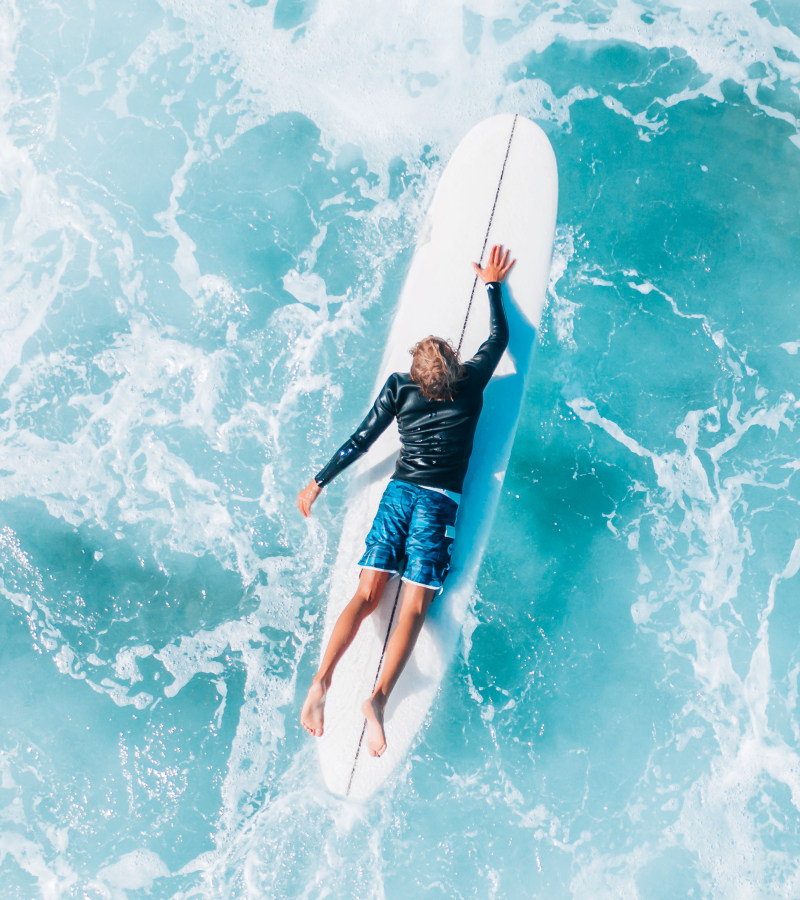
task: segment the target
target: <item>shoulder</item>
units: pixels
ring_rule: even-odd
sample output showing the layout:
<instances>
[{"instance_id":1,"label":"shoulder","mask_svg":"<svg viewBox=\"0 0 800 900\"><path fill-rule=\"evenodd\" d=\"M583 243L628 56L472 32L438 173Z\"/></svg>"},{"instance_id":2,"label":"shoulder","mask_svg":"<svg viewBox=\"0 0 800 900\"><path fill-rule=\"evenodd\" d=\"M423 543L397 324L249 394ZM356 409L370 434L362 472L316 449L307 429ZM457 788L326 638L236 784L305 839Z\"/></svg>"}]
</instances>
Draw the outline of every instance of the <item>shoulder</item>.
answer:
<instances>
[{"instance_id":1,"label":"shoulder","mask_svg":"<svg viewBox=\"0 0 800 900\"><path fill-rule=\"evenodd\" d=\"M387 379L382 387L378 396L378 401L384 405L388 404L393 407L397 404L403 393L407 391L408 387L416 387L407 373L393 372Z\"/></svg>"},{"instance_id":2,"label":"shoulder","mask_svg":"<svg viewBox=\"0 0 800 900\"><path fill-rule=\"evenodd\" d=\"M382 391L390 390L394 390L403 385L403 378L408 379L408 376L398 372L391 373L384 383Z\"/></svg>"},{"instance_id":3,"label":"shoulder","mask_svg":"<svg viewBox=\"0 0 800 900\"><path fill-rule=\"evenodd\" d=\"M400 390L408 386L417 387L411 379L409 373L394 372L387 378L382 391L389 391L396 394Z\"/></svg>"},{"instance_id":4,"label":"shoulder","mask_svg":"<svg viewBox=\"0 0 800 900\"><path fill-rule=\"evenodd\" d=\"M387 380L384 390L387 395L391 396L397 413L403 410L407 411L417 406L423 396L419 387L411 378L409 373L394 372Z\"/></svg>"}]
</instances>

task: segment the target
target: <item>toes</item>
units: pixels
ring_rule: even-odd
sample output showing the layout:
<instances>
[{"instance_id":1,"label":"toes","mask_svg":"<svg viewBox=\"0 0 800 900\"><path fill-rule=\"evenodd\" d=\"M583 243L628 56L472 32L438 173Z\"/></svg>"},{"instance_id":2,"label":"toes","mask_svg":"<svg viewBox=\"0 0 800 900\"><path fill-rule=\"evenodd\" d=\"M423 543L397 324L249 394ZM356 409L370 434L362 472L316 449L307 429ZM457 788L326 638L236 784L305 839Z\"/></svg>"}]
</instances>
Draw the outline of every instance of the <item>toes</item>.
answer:
<instances>
[{"instance_id":1,"label":"toes","mask_svg":"<svg viewBox=\"0 0 800 900\"><path fill-rule=\"evenodd\" d=\"M323 728L321 727L318 728L302 720L301 719L301 724L304 729L312 736L318 737L322 736L323 732Z\"/></svg>"}]
</instances>

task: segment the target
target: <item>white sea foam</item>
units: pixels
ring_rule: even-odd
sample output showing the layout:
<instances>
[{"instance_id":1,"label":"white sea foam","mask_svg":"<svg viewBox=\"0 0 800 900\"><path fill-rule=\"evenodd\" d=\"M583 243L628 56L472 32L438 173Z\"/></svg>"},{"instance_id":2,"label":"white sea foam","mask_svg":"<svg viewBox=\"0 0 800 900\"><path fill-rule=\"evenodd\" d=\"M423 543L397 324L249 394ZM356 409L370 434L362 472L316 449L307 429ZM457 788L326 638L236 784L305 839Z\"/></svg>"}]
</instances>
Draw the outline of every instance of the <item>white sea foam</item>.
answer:
<instances>
[{"instance_id":1,"label":"white sea foam","mask_svg":"<svg viewBox=\"0 0 800 900\"><path fill-rule=\"evenodd\" d=\"M769 653L769 624L778 582L794 577L800 567L800 542L796 542L782 572L772 577L759 617L758 633L744 678L733 658L730 643L732 629L743 624L739 611L747 608L751 598L741 596L743 570L753 549L747 527L741 524L744 491L760 482L756 471L723 479L718 467L752 429L766 427L775 433L793 425L792 396L742 412L739 401L728 404L728 434L700 452L698 446L701 429L712 435L720 430L719 409L690 411L676 433L686 450L655 453L635 441L584 397L569 404L583 422L602 429L628 451L651 462L663 499L652 496L647 516L629 532L629 547L639 547L639 528L647 528L669 564L669 579L638 598L631 611L639 628L656 631L651 619L674 604L679 619L670 634L660 631L659 641L665 650L688 658L701 692L681 713L688 721L695 714L712 728L715 749L710 764L678 802L669 808L680 812L674 824L665 829L663 841L621 858L596 858L590 871L583 872L572 888L594 884L594 894L636 891L635 882L612 875L621 862L633 873L672 845L684 846L699 854L698 876L705 889L731 897L794 896L798 875L790 857L778 850L766 850L757 838L751 809L760 803L766 782L786 784L796 808L800 799L800 756L775 729L768 711L775 691ZM675 527L691 538L692 554L683 561L671 548ZM690 728L683 740L706 740L704 729ZM642 560L639 583L649 586L653 577ZM713 462L713 480L698 456L705 452ZM735 366L738 376L747 370L740 359ZM726 341L719 346L731 353Z\"/></svg>"},{"instance_id":2,"label":"white sea foam","mask_svg":"<svg viewBox=\"0 0 800 900\"><path fill-rule=\"evenodd\" d=\"M114 900L124 900L129 896L128 891L151 889L156 879L169 875L169 869L160 857L152 851L139 849L125 854L115 862L99 870L97 880L90 886L95 890L99 890Z\"/></svg>"},{"instance_id":3,"label":"white sea foam","mask_svg":"<svg viewBox=\"0 0 800 900\"><path fill-rule=\"evenodd\" d=\"M456 5L432 5L409 0L396 6L391 19L375 18L364 3L319 7L299 31L274 30L272 6L253 8L242 1L222 7L210 0L165 0L164 7L185 22L186 33L202 59L220 53L231 62L251 114L261 118L279 112L301 110L321 127L326 138L340 144L356 141L379 172L394 153L414 158L433 136L446 155L464 132L464 126L497 111L521 111L533 117L566 126L571 104L593 94L577 86L560 99L542 82L508 82L508 68L532 52L542 52L555 42L626 41L644 48L676 48L687 54L710 79L702 86L658 99L666 109L700 95L722 100L722 85L727 79L743 85L750 101L772 115L798 125L791 112L771 106L757 96L759 81L747 71L754 62L762 62L769 68L767 83L779 76L792 81L800 80L800 64L787 60L786 52L800 58L800 39L787 28L774 26L745 0L727 4L724 12L701 3L660 11L650 24L643 21L642 6L632 0L613 5L606 19L591 25L564 14L570 4L554 4L539 12L531 26L527 25L529 9L523 2L472 3L468 13L481 23L477 42L464 40L466 11ZM608 107L637 123L643 140L664 127L664 121L629 112L618 99L607 97ZM488 23L507 22L502 39L493 35ZM392 112L377 119L374 109ZM138 56L130 67L141 66Z\"/></svg>"},{"instance_id":4,"label":"white sea foam","mask_svg":"<svg viewBox=\"0 0 800 900\"><path fill-rule=\"evenodd\" d=\"M557 338L561 344L574 349L576 346L574 338L574 320L578 308L578 304L570 300L564 291L560 292L558 286L575 254L574 235L571 229L559 228L556 233L548 291L549 316L555 324Z\"/></svg>"}]
</instances>

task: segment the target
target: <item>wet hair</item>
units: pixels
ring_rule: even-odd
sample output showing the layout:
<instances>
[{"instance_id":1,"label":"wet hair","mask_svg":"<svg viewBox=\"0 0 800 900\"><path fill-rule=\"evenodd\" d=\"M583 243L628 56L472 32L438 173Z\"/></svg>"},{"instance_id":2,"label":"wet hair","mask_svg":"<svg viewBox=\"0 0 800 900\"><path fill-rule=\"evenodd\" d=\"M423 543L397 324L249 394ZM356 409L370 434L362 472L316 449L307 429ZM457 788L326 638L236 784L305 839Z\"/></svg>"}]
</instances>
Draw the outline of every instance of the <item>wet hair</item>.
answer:
<instances>
[{"instance_id":1,"label":"wet hair","mask_svg":"<svg viewBox=\"0 0 800 900\"><path fill-rule=\"evenodd\" d=\"M458 353L445 339L430 335L417 343L410 351L413 358L410 373L411 380L419 386L424 396L431 400L452 400L458 383L464 378L466 371L460 360Z\"/></svg>"}]
</instances>

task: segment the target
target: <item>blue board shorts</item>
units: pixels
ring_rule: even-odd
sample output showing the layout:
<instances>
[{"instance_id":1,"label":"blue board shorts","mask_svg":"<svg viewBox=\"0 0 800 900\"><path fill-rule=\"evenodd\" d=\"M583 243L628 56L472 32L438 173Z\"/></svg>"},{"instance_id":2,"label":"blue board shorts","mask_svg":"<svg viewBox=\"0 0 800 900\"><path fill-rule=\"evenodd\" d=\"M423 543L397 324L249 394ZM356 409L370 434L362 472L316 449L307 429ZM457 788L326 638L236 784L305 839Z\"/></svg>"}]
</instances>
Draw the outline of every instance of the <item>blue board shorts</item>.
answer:
<instances>
[{"instance_id":1,"label":"blue board shorts","mask_svg":"<svg viewBox=\"0 0 800 900\"><path fill-rule=\"evenodd\" d=\"M440 591L449 567L455 533L455 524L458 507L457 494L446 495L437 490L392 478L384 491L372 527L366 539L366 550L359 562L360 567L379 571L402 572L404 581Z\"/></svg>"}]
</instances>

